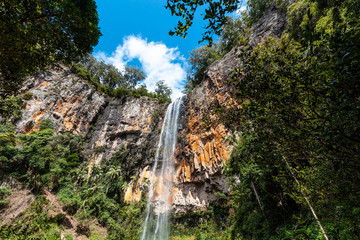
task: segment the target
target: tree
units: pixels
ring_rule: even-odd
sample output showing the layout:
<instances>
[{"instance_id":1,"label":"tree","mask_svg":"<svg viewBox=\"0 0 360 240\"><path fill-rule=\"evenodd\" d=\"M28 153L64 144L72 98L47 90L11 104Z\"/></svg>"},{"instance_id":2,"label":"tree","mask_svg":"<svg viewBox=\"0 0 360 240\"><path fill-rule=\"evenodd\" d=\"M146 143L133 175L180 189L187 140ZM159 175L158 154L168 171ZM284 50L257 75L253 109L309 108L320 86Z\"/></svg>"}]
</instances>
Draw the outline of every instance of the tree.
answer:
<instances>
[{"instance_id":1,"label":"tree","mask_svg":"<svg viewBox=\"0 0 360 240\"><path fill-rule=\"evenodd\" d=\"M247 7L249 11L243 17L248 26L252 26L255 22L261 18L264 13L270 6L274 1L272 0L260 0L262 1L256 0L248 0L247 3Z\"/></svg>"},{"instance_id":2,"label":"tree","mask_svg":"<svg viewBox=\"0 0 360 240\"><path fill-rule=\"evenodd\" d=\"M89 54L80 61L80 65L81 65L94 77L95 81L105 85L111 89L115 89L120 87L124 87L130 90L134 90L138 83L146 78L145 74L139 67L126 65L123 71L118 70L114 65L106 63L102 60L100 61L94 58L92 55Z\"/></svg>"},{"instance_id":3,"label":"tree","mask_svg":"<svg viewBox=\"0 0 360 240\"><path fill-rule=\"evenodd\" d=\"M360 88L359 81L360 43L356 40L360 38L359 21L360 7L351 7L354 1L330 1L324 6L316 1L295 1L288 10L289 31L279 39L270 38L259 47L252 50L244 48L241 56L244 61L242 68L235 71L233 77L234 89L233 95L241 106L237 115L242 117L229 116L232 120L232 125L238 125L243 138L237 145L238 156L233 158L229 164L233 174L238 174L244 172L246 164L254 164L264 171L270 172L268 180L261 182L267 185L278 186L276 193L258 191L264 204L269 204L264 199L266 195L277 196L285 195L288 199L278 198L284 207L295 200L298 209L294 216L312 224L305 224L299 229L299 221L287 219L281 225L277 222L275 230L284 223L293 229L294 234L300 234L311 227L314 235L322 234L323 238L356 239L359 233L358 200L360 195L359 180L360 159L358 154L360 150L359 103ZM236 205L246 206L251 203L255 207L257 202L250 185L247 189L238 188ZM239 211L237 215L238 225L251 226L250 218L244 215L244 211ZM246 194L246 190L251 193L249 199L239 199ZM244 183L246 179L240 174L240 180ZM267 218L271 220L269 213L265 213ZM299 239L293 235L290 239Z\"/></svg>"},{"instance_id":4,"label":"tree","mask_svg":"<svg viewBox=\"0 0 360 240\"><path fill-rule=\"evenodd\" d=\"M170 87L167 84L166 85L164 80L159 80L156 84L156 86L155 93L160 96L167 97L165 98L170 98L170 96L172 93L172 91Z\"/></svg>"},{"instance_id":5,"label":"tree","mask_svg":"<svg viewBox=\"0 0 360 240\"><path fill-rule=\"evenodd\" d=\"M52 64L63 61L68 63L92 51L92 48L98 43L98 39L101 34L98 25L99 21L94 0L66 0L58 1L52 0L48 1L36 0L29 1L25 0L0 0L0 96L6 96L12 94L18 90L21 86L25 76L32 74L37 70L45 68Z\"/></svg>"},{"instance_id":6,"label":"tree","mask_svg":"<svg viewBox=\"0 0 360 240\"><path fill-rule=\"evenodd\" d=\"M203 81L205 77L205 73L206 69L210 66L210 64L220 57L219 52L218 45L214 44L213 46L201 46L195 49L190 52L190 56L188 60L190 64L190 66L187 70L187 77L186 75L187 81L185 87L185 92L191 90Z\"/></svg>"},{"instance_id":7,"label":"tree","mask_svg":"<svg viewBox=\"0 0 360 240\"><path fill-rule=\"evenodd\" d=\"M240 4L241 6L242 0L226 0L222 1L206 0L196 0L192 1L184 0L168 0L165 8L170 9L172 15L184 18L183 22L179 20L175 31L171 31L168 33L172 36L173 35L181 36L185 38L187 34L187 30L190 28L193 23L194 17L196 12L200 7L204 6L206 7L205 12L203 19L205 21L209 21L206 27L207 31L203 35L202 41L206 40L212 43L212 34L219 34L223 25L227 21L226 15L237 10Z\"/></svg>"},{"instance_id":8,"label":"tree","mask_svg":"<svg viewBox=\"0 0 360 240\"><path fill-rule=\"evenodd\" d=\"M227 23L223 25L220 38L219 44L220 52L223 53L229 52L233 47L240 44L241 40L247 37L246 32L246 28L245 24L243 20L239 18L235 18L227 17Z\"/></svg>"},{"instance_id":9,"label":"tree","mask_svg":"<svg viewBox=\"0 0 360 240\"><path fill-rule=\"evenodd\" d=\"M126 84L129 89L134 89L138 83L146 78L146 76L144 72L139 68L135 66L127 66L125 67L124 76L124 80Z\"/></svg>"},{"instance_id":10,"label":"tree","mask_svg":"<svg viewBox=\"0 0 360 240\"><path fill-rule=\"evenodd\" d=\"M215 61L221 58L225 54L230 51L233 47L242 43L246 43L246 35L247 33L245 23L240 19L235 18L227 17L227 22L222 26L221 33L219 41L215 43L210 46L201 46L191 51L189 59L190 66L187 70L186 83L184 93L190 91L204 80L206 76L206 72L209 66Z\"/></svg>"}]
</instances>

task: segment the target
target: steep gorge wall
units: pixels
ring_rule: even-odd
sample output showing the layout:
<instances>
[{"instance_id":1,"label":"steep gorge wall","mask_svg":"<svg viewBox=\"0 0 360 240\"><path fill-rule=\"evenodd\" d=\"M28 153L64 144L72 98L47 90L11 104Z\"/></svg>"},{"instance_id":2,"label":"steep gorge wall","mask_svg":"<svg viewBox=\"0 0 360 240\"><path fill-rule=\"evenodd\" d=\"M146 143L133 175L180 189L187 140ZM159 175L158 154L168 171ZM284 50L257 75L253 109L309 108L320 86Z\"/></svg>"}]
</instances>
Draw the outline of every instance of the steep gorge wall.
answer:
<instances>
[{"instance_id":1,"label":"steep gorge wall","mask_svg":"<svg viewBox=\"0 0 360 240\"><path fill-rule=\"evenodd\" d=\"M97 117L107 103L106 98L99 94L93 87L79 79L79 77L72 73L68 67L62 66L55 69L50 69L44 72L40 72L35 76L29 78L26 85L22 91L29 91L32 95L30 100L28 100L21 119L16 123L16 133L28 133L39 130L39 124L41 120L48 119L52 122L54 129L57 133L69 131L75 134L87 132L91 124L96 121Z\"/></svg>"},{"instance_id":2,"label":"steep gorge wall","mask_svg":"<svg viewBox=\"0 0 360 240\"><path fill-rule=\"evenodd\" d=\"M145 97L136 98L134 97L128 97L121 100L111 100L94 126L94 130L89 134L90 138L88 149L90 153L89 158L92 163L98 164L103 159L110 159L116 151L123 148L136 150L130 161L141 161L141 167L151 163L154 157L156 146L161 128L160 124L162 120L162 114L167 107L161 104L156 100ZM105 151L98 153L94 150L98 147L103 147Z\"/></svg>"},{"instance_id":3,"label":"steep gorge wall","mask_svg":"<svg viewBox=\"0 0 360 240\"><path fill-rule=\"evenodd\" d=\"M28 78L26 86L21 90L31 92L31 97L27 102L21 118L16 122L16 134L27 134L39 130L41 121L47 119L51 121L57 134L65 132L70 132L74 134L81 134L85 137L86 143L84 154L90 164L89 171L93 164L99 164L102 159L109 160L113 155L117 151L121 148L129 148L136 150L134 155L129 161L141 162L137 164L139 169L152 161L160 130L158 127L162 120L162 116L166 108L166 104L161 104L157 99L153 99L146 97L134 97L130 96L119 99L112 99L104 96L96 91L94 87L84 81L75 74L71 73L70 69L64 65L57 68L38 73L35 77ZM130 167L135 164L129 164ZM101 147L102 151L98 151Z\"/></svg>"},{"instance_id":4,"label":"steep gorge wall","mask_svg":"<svg viewBox=\"0 0 360 240\"><path fill-rule=\"evenodd\" d=\"M194 211L200 209L206 209L209 203L217 199L216 192L227 193L229 189L222 172L223 163L228 161L231 151L231 147L228 142L227 137L233 134L232 129L228 129L219 119L218 115L215 113L215 109L221 107L227 108L233 101L230 95L231 90L229 85L226 83L228 76L240 63L237 59L238 49L233 49L220 60L211 65L207 72L207 78L201 84L191 91L185 103L186 107L180 121L183 127L179 132L176 154L176 168L175 185L173 195L173 207L176 213L183 213L187 211Z\"/></svg>"},{"instance_id":5,"label":"steep gorge wall","mask_svg":"<svg viewBox=\"0 0 360 240\"><path fill-rule=\"evenodd\" d=\"M217 193L228 193L229 187L223 174L222 169L223 164L227 162L230 156L232 148L228 140L228 136L233 135L233 129L225 127L215 110L221 108L225 111L230 107L240 107L231 97L232 88L228 81L235 68L241 68L243 62L240 56L241 46L233 48L231 51L224 55L222 59L215 62L209 67L206 73L207 77L203 82L189 93L186 103L186 109L181 119L182 128L179 132L178 141L178 147L176 153L176 175L174 180L175 184L173 195L173 206L175 213L183 213L189 211L195 211L201 209L206 209L209 204L217 199ZM251 30L252 34L249 38L249 45L254 48L261 44L270 37L280 37L286 26L286 16L274 2L271 6L253 27ZM290 5L291 1L285 3Z\"/></svg>"},{"instance_id":6,"label":"steep gorge wall","mask_svg":"<svg viewBox=\"0 0 360 240\"><path fill-rule=\"evenodd\" d=\"M138 177L129 184L125 194L125 202L140 201L143 189L146 189L150 175L163 118L167 105L159 103L156 99L128 97L121 99L110 99L98 93L95 88L83 81L66 67L62 66L58 69L45 71L30 79L24 90L32 93L32 98L28 101L22 117L17 123L15 132L27 134L38 130L40 121L44 119L50 119L57 133L69 131L73 133L86 135L86 147L84 155L89 163L89 172L93 165L108 160L118 151L123 148L130 149L132 154L128 161L127 167ZM203 82L190 92L182 105L175 164L177 173L173 177L174 186L172 200L173 208L176 213L206 209L209 203L217 199L217 193L227 193L229 188L222 172L222 167L229 159L231 151L227 136L234 135L233 130L227 128L218 118L215 109L219 107L226 108L235 104L230 95L231 87L227 82L233 70L243 64L239 56L241 48L236 46L220 60L215 62L208 68L207 77ZM279 37L285 28L286 20L284 16L274 4L253 28L249 43L253 48L260 44L270 36Z\"/></svg>"}]
</instances>

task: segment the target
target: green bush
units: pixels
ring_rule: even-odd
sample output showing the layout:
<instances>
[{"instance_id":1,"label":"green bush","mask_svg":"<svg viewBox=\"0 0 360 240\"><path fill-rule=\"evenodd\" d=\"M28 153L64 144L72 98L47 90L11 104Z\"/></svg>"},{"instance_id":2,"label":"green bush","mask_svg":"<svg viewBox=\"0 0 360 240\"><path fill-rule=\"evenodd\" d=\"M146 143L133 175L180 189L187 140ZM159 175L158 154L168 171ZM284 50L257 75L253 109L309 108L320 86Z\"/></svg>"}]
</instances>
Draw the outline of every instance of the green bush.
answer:
<instances>
[{"instance_id":1,"label":"green bush","mask_svg":"<svg viewBox=\"0 0 360 240\"><path fill-rule=\"evenodd\" d=\"M21 97L9 96L4 98L0 96L0 119L3 123L9 120L15 121L22 116L22 110L25 106L25 105Z\"/></svg>"},{"instance_id":2,"label":"green bush","mask_svg":"<svg viewBox=\"0 0 360 240\"><path fill-rule=\"evenodd\" d=\"M9 188L5 187L0 187L0 209L4 208L8 203L6 200L3 199L7 196L5 195L11 195L11 192Z\"/></svg>"}]
</instances>

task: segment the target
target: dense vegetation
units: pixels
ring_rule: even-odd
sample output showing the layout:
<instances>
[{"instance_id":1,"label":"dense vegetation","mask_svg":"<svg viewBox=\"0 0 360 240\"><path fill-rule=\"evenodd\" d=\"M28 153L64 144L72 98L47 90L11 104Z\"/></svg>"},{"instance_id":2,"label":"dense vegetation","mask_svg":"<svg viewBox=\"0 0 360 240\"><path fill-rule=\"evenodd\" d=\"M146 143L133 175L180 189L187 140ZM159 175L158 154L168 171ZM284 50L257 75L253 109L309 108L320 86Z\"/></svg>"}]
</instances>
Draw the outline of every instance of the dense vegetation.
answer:
<instances>
[{"instance_id":1,"label":"dense vegetation","mask_svg":"<svg viewBox=\"0 0 360 240\"><path fill-rule=\"evenodd\" d=\"M206 77L206 72L209 66L214 62L218 60L228 52L235 46L247 43L247 39L244 37L250 32L246 28L243 20L234 18L227 17L227 22L223 27L220 36L219 41L214 43L211 45L201 46L191 51L189 59L190 66L187 70L186 83L184 92L187 92L191 90L203 81Z\"/></svg>"},{"instance_id":2,"label":"dense vegetation","mask_svg":"<svg viewBox=\"0 0 360 240\"><path fill-rule=\"evenodd\" d=\"M152 98L157 98L161 102L171 102L170 98L172 91L170 87L165 84L164 80L158 80L154 93L148 91L146 84L137 85L146 78L145 73L140 68L133 66L126 66L122 72L112 64L108 64L103 61L96 60L92 55L88 55L77 63L73 63L71 70L90 83L100 92L107 96L119 98L130 96L140 97L141 96L146 96Z\"/></svg>"},{"instance_id":3,"label":"dense vegetation","mask_svg":"<svg viewBox=\"0 0 360 240\"><path fill-rule=\"evenodd\" d=\"M96 8L96 4L94 0L67 0L57 1L53 0L49 1L35 0L30 1L24 0L1 0L0 6L0 97L9 96L21 88L24 77L35 73L35 70L44 69L50 65L60 62L70 62L83 56L91 52L93 47L97 45L99 38L101 34L98 27L99 21Z\"/></svg>"},{"instance_id":4,"label":"dense vegetation","mask_svg":"<svg viewBox=\"0 0 360 240\"><path fill-rule=\"evenodd\" d=\"M11 224L0 226L0 239L27 239L32 237L36 239L54 239L60 238L60 231L65 228L66 222L63 215L59 214L52 218L48 213L49 204L42 195L44 187L57 194L65 209L68 213L76 216L80 223L77 227L76 231L90 236L89 225L92 219L96 217L100 223L108 228L108 239L137 239L142 223L139 219L145 206L143 201L132 205L124 203L123 193L128 183L132 179L131 171L127 171L126 161L129 151L137 151L136 148L129 149L125 148L119 150L110 161L105 161L99 166L94 167L88 176L88 163L84 162L82 144L84 136L67 133L56 135L49 121L41 121L40 131L25 135L14 136L14 126L10 123L0 124L0 159L1 167L0 172L3 181L14 178L26 185L37 195L37 199L24 215ZM4 195L10 194L9 189L0 187L0 208L6 206L7 202L3 200Z\"/></svg>"},{"instance_id":5,"label":"dense vegetation","mask_svg":"<svg viewBox=\"0 0 360 240\"><path fill-rule=\"evenodd\" d=\"M249 0L247 10L240 19L230 19L226 14L236 10L240 0L218 1L181 1L169 0L167 6L174 15L181 16L184 20L172 34L186 36L186 31L191 25L196 9L201 6L208 6L204 19L209 21L208 30L203 37L212 44L194 50L191 54L186 90L190 91L206 78L206 71L210 64L219 59L236 46L243 50L239 58L243 67L234 70L229 82L233 87L232 97L242 106L218 113L225 124L238 132L231 140L236 143L229 162L224 167L224 173L228 176L232 189L228 196L217 192L219 200L211 204L208 210L172 217L172 236L182 239L358 239L360 235L360 138L360 68L360 0L296 0L289 4L285 1L276 1L277 6L288 15L288 26L280 39L271 38L254 49L248 45L249 29L274 2ZM37 199L25 213L9 225L0 225L0 239L59 239L61 230L67 225L63 215L52 217L48 214L48 203L42 195L45 187L58 196L67 213L73 215L81 222L77 230L95 239L89 231L90 221L95 218L108 229L108 239L137 239L142 225L141 217L145 206L144 200L135 204L124 203L124 191L136 173L132 169L139 164L140 159L128 162L129 157L141 151L141 147L123 145L113 157L97 166L90 166L85 160L83 148L86 136L65 133L56 135L50 122L43 121L38 132L15 136L13 122L21 116L21 111L30 92L19 96L0 97L0 176L5 180L14 178L26 185L37 195ZM2 66L0 78L4 96L17 89L12 86L22 77L63 58L78 62L71 68L105 95L122 98L127 95L157 97L166 102L172 91L160 80L154 93L149 93L144 85L135 88L146 75L137 67L128 67L122 72L112 66L85 55L98 38L97 19L92 1L84 1L89 8L81 9L90 14L89 18L94 25L83 30L93 38L80 49L65 49L50 45L37 51L39 43L31 42L25 47L14 41L13 50L23 53L14 65L4 64L9 58L7 51L1 51ZM1 47L27 31L27 27L43 26L40 20L50 17L56 25L57 18L51 18L51 9L67 16L64 7L71 1L61 1L60 5L36 1L29 5L29 1L9 1L0 3L3 16L10 16L10 25L1 27L5 32L14 27L14 35L1 34ZM0 187L0 210L8 204L4 198L12 192L7 188ZM16 11L23 11L29 15L24 24L19 24ZM41 15L43 11L29 13L36 6L49 9L49 15ZM220 34L219 42L212 43L212 33ZM69 22L79 22L81 30L85 19L76 19ZM24 69L23 65L33 58L37 60ZM94 154L99 154L104 150L102 146L95 149ZM44 42L50 41L51 34L46 34ZM19 73L5 66L18 67ZM39 37L47 30L40 28ZM74 11L80 11L74 1ZM54 25L54 30L64 33Z\"/></svg>"},{"instance_id":6,"label":"dense vegetation","mask_svg":"<svg viewBox=\"0 0 360 240\"><path fill-rule=\"evenodd\" d=\"M360 91L360 73L359 69L360 57L360 1L347 1L296 1L289 6L278 0L278 7L287 14L289 26L280 39L271 38L253 50L246 43L247 33L244 30L240 60L244 62L242 67L234 70L231 82L235 90L232 95L242 107L224 111L222 117L228 126L237 129L239 135L233 139L238 143L226 168L226 172L231 180L233 188L229 200L236 213L227 220L231 224L223 236L229 235L230 239L359 239L359 206L360 190L359 183L360 121L359 101ZM187 84L191 86L201 82L207 67L218 56L209 54L192 66L195 71ZM264 12L265 7L252 1L242 19L244 25L249 26ZM190 60L196 59L194 54Z\"/></svg>"}]
</instances>

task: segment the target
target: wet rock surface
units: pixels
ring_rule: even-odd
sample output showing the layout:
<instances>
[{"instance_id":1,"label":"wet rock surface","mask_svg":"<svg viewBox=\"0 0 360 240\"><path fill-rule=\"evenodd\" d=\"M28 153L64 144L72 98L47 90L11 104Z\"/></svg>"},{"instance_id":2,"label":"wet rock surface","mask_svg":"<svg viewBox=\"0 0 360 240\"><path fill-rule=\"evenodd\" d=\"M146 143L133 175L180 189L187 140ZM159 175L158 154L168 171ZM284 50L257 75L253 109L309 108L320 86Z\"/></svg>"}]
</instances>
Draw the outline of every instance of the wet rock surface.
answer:
<instances>
[{"instance_id":1,"label":"wet rock surface","mask_svg":"<svg viewBox=\"0 0 360 240\"><path fill-rule=\"evenodd\" d=\"M89 158L93 163L97 164L103 159L110 159L114 153L122 147L127 147L136 148L142 151L137 152L141 156L132 156L141 159L143 165L150 164L153 157L152 151L156 146L158 139L158 126L162 119L162 113L164 110L165 106L160 104L156 99L152 99L145 97L136 98L134 97L127 97L121 100L111 100L102 114L94 125L94 129L89 135L90 139L88 149L90 152ZM104 150L100 153L96 153L95 148L103 147Z\"/></svg>"}]
</instances>

